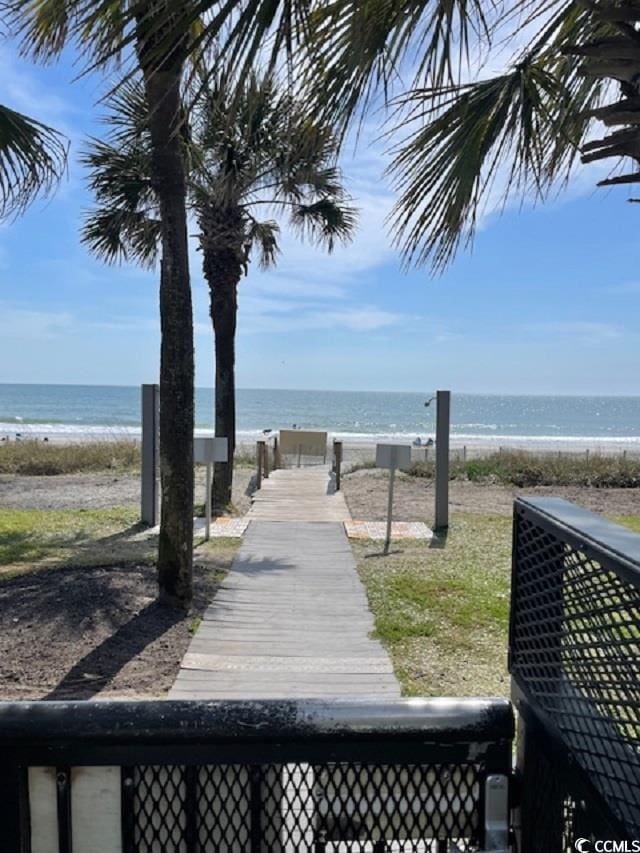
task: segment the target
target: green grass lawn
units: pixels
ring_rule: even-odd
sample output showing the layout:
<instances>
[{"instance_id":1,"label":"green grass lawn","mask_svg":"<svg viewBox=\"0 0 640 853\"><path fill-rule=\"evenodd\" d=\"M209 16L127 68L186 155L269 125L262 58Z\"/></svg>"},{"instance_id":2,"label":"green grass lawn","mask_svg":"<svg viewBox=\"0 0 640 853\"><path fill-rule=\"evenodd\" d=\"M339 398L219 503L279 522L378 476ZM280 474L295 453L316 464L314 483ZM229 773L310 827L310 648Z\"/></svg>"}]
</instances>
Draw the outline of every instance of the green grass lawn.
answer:
<instances>
[{"instance_id":1,"label":"green grass lawn","mask_svg":"<svg viewBox=\"0 0 640 853\"><path fill-rule=\"evenodd\" d=\"M157 549L157 535L149 536L139 521L139 510L135 507L117 507L106 509L78 509L44 510L0 509L0 580L35 569L59 566L100 566L151 563L155 561ZM206 562L222 555L232 555L238 544L238 539L216 538L207 543L196 541L197 548L196 559Z\"/></svg>"},{"instance_id":2,"label":"green grass lawn","mask_svg":"<svg viewBox=\"0 0 640 853\"><path fill-rule=\"evenodd\" d=\"M77 510L44 510L0 509L0 573L4 576L36 567L60 564L102 565L130 560L145 561L153 558L155 539L144 538L139 535L143 529L138 523L139 511L132 507Z\"/></svg>"},{"instance_id":3,"label":"green grass lawn","mask_svg":"<svg viewBox=\"0 0 640 853\"><path fill-rule=\"evenodd\" d=\"M444 547L429 547L423 542L397 541L388 557L381 556L381 542L354 542L360 575L365 585L376 623L376 635L383 641L391 656L405 695L446 696L508 695L507 652L511 548L511 518L505 515L454 514ZM640 533L640 518L634 516L615 519Z\"/></svg>"}]
</instances>

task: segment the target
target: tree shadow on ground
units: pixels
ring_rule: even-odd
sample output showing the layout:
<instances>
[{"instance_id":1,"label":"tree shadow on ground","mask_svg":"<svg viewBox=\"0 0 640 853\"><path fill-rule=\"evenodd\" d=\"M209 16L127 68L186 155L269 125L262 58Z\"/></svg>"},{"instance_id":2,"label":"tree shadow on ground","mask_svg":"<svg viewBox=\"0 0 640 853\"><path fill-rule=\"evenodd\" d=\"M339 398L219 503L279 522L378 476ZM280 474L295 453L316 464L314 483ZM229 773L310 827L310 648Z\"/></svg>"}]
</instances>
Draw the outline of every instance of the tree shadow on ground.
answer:
<instances>
[{"instance_id":1,"label":"tree shadow on ground","mask_svg":"<svg viewBox=\"0 0 640 853\"><path fill-rule=\"evenodd\" d=\"M157 577L154 565L134 564L99 566L70 566L25 573L5 579L0 585L0 695L4 698L89 698L100 691L157 695L169 689L175 677L179 663L191 638L190 627L214 596L220 582L221 574L229 565L231 553L208 557L194 566L194 603L189 615L161 606L157 601Z\"/></svg>"},{"instance_id":2,"label":"tree shadow on ground","mask_svg":"<svg viewBox=\"0 0 640 853\"><path fill-rule=\"evenodd\" d=\"M154 601L122 626L115 632L71 667L59 683L43 698L47 700L76 699L89 699L102 689L129 662L174 625L184 618L184 614L166 607Z\"/></svg>"},{"instance_id":3,"label":"tree shadow on ground","mask_svg":"<svg viewBox=\"0 0 640 853\"><path fill-rule=\"evenodd\" d=\"M47 547L36 542L31 532L12 531L0 534L0 565L5 564L26 562L28 560L37 560L47 553Z\"/></svg>"},{"instance_id":4,"label":"tree shadow on ground","mask_svg":"<svg viewBox=\"0 0 640 853\"><path fill-rule=\"evenodd\" d=\"M93 566L122 565L126 563L148 563L154 559L157 545L157 535L142 536L147 526L137 522L122 530L97 537L83 531L56 533L41 538L29 531L0 534L0 581L4 571L12 575L27 573L43 568L64 567L76 565Z\"/></svg>"}]
</instances>

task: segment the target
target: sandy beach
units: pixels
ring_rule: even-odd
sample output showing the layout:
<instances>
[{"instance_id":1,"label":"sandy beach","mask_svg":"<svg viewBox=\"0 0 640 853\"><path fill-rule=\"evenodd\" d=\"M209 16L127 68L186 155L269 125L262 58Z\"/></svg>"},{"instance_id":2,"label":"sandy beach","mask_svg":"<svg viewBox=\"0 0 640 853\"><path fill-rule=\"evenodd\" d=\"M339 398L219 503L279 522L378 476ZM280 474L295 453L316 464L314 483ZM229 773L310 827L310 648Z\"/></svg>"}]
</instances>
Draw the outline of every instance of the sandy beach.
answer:
<instances>
[{"instance_id":1,"label":"sandy beach","mask_svg":"<svg viewBox=\"0 0 640 853\"><path fill-rule=\"evenodd\" d=\"M488 455L502 451L521 450L539 454L554 453L596 454L609 455L623 454L640 457L640 436L553 436L457 433L454 428L450 436L451 456L473 458ZM54 443L77 444L94 442L129 440L138 444L142 438L140 428L135 426L94 426L51 424L7 423L0 423L0 441L46 440ZM426 432L420 435L404 433L353 433L328 430L329 449L335 439L343 442L343 459L348 463L367 461L375 457L375 447L377 443L411 444L412 457L415 461L433 457L434 450L425 448L427 440L436 436ZM249 454L255 453L256 442L266 436L259 430L241 431L237 435L237 450ZM213 430L196 429L196 436L213 436ZM414 445L418 438L421 446ZM270 435L278 433L274 428Z\"/></svg>"}]
</instances>

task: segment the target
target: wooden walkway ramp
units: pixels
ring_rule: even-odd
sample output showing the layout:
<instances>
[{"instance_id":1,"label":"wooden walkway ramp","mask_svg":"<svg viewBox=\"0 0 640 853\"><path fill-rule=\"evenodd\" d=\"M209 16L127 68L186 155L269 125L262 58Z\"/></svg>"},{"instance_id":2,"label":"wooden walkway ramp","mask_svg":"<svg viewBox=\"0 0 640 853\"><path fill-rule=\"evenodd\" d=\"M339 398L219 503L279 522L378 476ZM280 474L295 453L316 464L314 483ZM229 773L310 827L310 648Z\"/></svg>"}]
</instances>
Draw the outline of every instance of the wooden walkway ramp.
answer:
<instances>
[{"instance_id":1,"label":"wooden walkway ramp","mask_svg":"<svg viewBox=\"0 0 640 853\"><path fill-rule=\"evenodd\" d=\"M276 496L282 486L274 484L270 500L256 501L251 522L231 570L208 609L184 659L169 698L392 698L401 695L388 655L379 642L369 637L374 625L342 522L333 517L347 511L342 495L326 494L327 470L320 476L318 469L275 472L268 482L291 479L296 496L295 520L291 520L290 492L282 491L282 505ZM322 518L322 505L330 519ZM292 473L290 478L277 476Z\"/></svg>"},{"instance_id":2,"label":"wooden walkway ramp","mask_svg":"<svg viewBox=\"0 0 640 853\"><path fill-rule=\"evenodd\" d=\"M268 478L263 480L261 489L254 495L252 505L247 517L252 520L344 522L350 520L350 515L342 493L335 491L334 480L327 465L320 465L306 468L280 469L273 471Z\"/></svg>"}]
</instances>

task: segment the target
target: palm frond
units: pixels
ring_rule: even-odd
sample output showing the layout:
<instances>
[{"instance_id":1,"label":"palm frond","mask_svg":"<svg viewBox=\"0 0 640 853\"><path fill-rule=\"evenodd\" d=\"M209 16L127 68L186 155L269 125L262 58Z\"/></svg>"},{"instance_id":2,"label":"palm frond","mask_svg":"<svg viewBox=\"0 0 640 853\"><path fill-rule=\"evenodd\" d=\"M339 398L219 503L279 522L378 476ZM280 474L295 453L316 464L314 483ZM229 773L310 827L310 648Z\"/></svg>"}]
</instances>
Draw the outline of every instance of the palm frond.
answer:
<instances>
[{"instance_id":1,"label":"palm frond","mask_svg":"<svg viewBox=\"0 0 640 853\"><path fill-rule=\"evenodd\" d=\"M88 184L95 197L95 208L86 215L82 231L82 240L94 254L105 262L132 261L151 268L157 260L161 235L161 228L157 197L151 178L151 145L145 122L146 108L144 97L140 98L140 87L130 80L110 99L107 120L112 131L107 141L92 139L81 153L81 163L88 169Z\"/></svg>"},{"instance_id":2,"label":"palm frond","mask_svg":"<svg viewBox=\"0 0 640 853\"><path fill-rule=\"evenodd\" d=\"M427 81L431 88L458 82L469 54L470 42L489 37L491 25L487 12L491 13L495 7L477 0L368 0L361 2L354 0L335 0L320 6L313 14L311 20L312 44L310 48L311 61L308 84L316 94L316 100L344 129L357 112L364 113L378 95L385 99L390 96L395 82L402 84L400 68L408 63L414 68L415 86L420 81Z\"/></svg>"},{"instance_id":3,"label":"palm frond","mask_svg":"<svg viewBox=\"0 0 640 853\"><path fill-rule=\"evenodd\" d=\"M248 223L246 234L246 242L249 254L254 250L258 251L259 263L260 269L267 269L276 264L277 257L280 252L278 241L280 230L278 223L273 220L259 221L252 217Z\"/></svg>"},{"instance_id":4,"label":"palm frond","mask_svg":"<svg viewBox=\"0 0 640 853\"><path fill-rule=\"evenodd\" d=\"M417 129L398 148L390 171L400 196L393 210L393 221L396 238L408 263L432 260L436 267L442 267L451 257L461 240L472 236L481 202L506 164L505 192L526 187L540 188L543 178L549 127L544 106L548 99L562 96L553 78L537 65L528 65L501 76L453 90L448 101L424 126ZM431 103L431 93L415 92L409 97L418 103L417 112L423 117L423 98L427 98L427 119Z\"/></svg>"},{"instance_id":5,"label":"palm frond","mask_svg":"<svg viewBox=\"0 0 640 853\"><path fill-rule=\"evenodd\" d=\"M314 242L325 247L328 252L332 252L337 242L345 244L353 238L357 224L358 214L355 208L336 199L324 198L314 202L295 206L291 218L292 224L303 236L307 236Z\"/></svg>"},{"instance_id":6,"label":"palm frond","mask_svg":"<svg viewBox=\"0 0 640 853\"><path fill-rule=\"evenodd\" d=\"M583 78L577 65L561 53L564 45L611 33L611 26L597 21L587 10L569 3L547 22L545 28L527 48L516 65L503 74L468 85L441 89L416 90L395 101L400 118L394 129L418 125L393 150L394 158L389 171L400 195L391 215L394 236L407 264L431 262L436 269L441 269L452 259L459 246L472 240L479 214L488 203L498 206L512 197L542 199L571 174L590 124L589 111L600 104L606 88L601 82Z\"/></svg>"},{"instance_id":7,"label":"palm frond","mask_svg":"<svg viewBox=\"0 0 640 853\"><path fill-rule=\"evenodd\" d=\"M133 44L135 37L135 16L140 7L138 3L128 3L123 0L6 0L4 8L10 27L21 39L22 52L41 62L50 62L59 55L70 40L74 40L87 59L89 69L117 60Z\"/></svg>"},{"instance_id":8,"label":"palm frond","mask_svg":"<svg viewBox=\"0 0 640 853\"><path fill-rule=\"evenodd\" d=\"M45 196L51 191L66 171L68 147L66 139L52 128L0 104L0 219L22 212L39 194Z\"/></svg>"},{"instance_id":9,"label":"palm frond","mask_svg":"<svg viewBox=\"0 0 640 853\"><path fill-rule=\"evenodd\" d=\"M88 184L95 196L98 204L106 204L118 206L125 210L134 211L144 207L153 207L156 203L155 193L151 181L151 155L143 146L132 146L128 148L116 148L112 144L98 140L92 140L90 144L82 153L80 158L81 162L88 170Z\"/></svg>"},{"instance_id":10,"label":"palm frond","mask_svg":"<svg viewBox=\"0 0 640 853\"><path fill-rule=\"evenodd\" d=\"M101 207L87 214L84 221L81 233L81 240L89 249L94 254L105 263L112 264L122 261L134 261L147 268L152 268L158 260L161 235L161 222L144 213L115 207Z\"/></svg>"}]
</instances>

